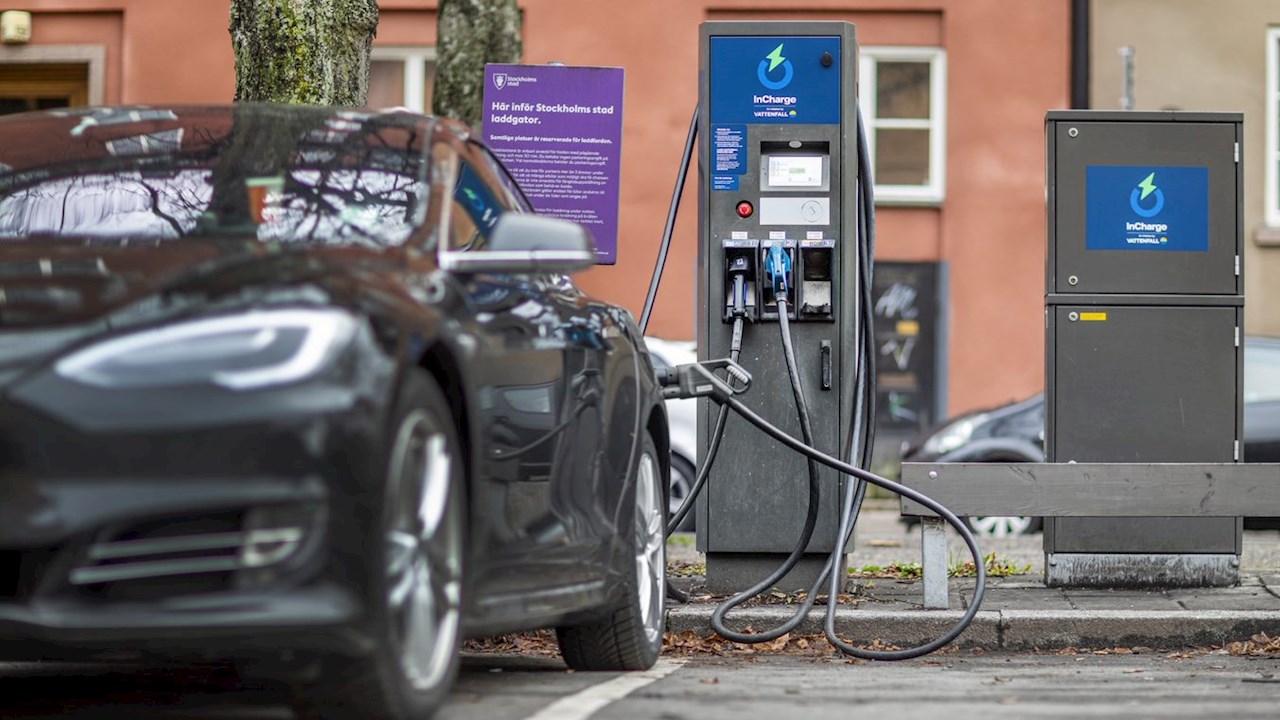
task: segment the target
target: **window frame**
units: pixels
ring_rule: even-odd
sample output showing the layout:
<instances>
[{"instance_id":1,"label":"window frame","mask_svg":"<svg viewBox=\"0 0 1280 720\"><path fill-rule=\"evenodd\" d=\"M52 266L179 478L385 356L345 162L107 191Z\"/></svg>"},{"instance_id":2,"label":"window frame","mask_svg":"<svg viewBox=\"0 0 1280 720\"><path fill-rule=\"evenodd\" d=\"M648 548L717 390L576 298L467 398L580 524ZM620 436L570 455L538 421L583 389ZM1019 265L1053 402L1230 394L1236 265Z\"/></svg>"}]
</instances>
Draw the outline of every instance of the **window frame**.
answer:
<instances>
[{"instance_id":1,"label":"window frame","mask_svg":"<svg viewBox=\"0 0 1280 720\"><path fill-rule=\"evenodd\" d=\"M1264 193L1265 221L1269 227L1280 227L1280 27L1274 26L1266 30L1266 86L1264 94L1265 102L1264 114L1266 124L1265 137L1265 170Z\"/></svg>"},{"instance_id":2,"label":"window frame","mask_svg":"<svg viewBox=\"0 0 1280 720\"><path fill-rule=\"evenodd\" d=\"M403 107L411 111L430 115L431 109L425 105L426 100L423 88L425 83L426 75L424 68L426 63L437 64L437 50L435 46L375 46L371 50L370 62L385 61L400 61L404 66L404 78L402 91Z\"/></svg>"},{"instance_id":3,"label":"window frame","mask_svg":"<svg viewBox=\"0 0 1280 720\"><path fill-rule=\"evenodd\" d=\"M864 46L859 48L859 104L864 120L869 157L868 166L875 169L876 135L878 129L926 129L930 131L929 146L929 177L926 183L918 185L886 184L875 181L876 204L937 205L945 201L946 157L946 89L947 85L946 54L944 48L931 46ZM930 117L926 119L880 119L876 117L877 76L876 69L881 61L893 62L898 61L925 62L930 65Z\"/></svg>"}]
</instances>

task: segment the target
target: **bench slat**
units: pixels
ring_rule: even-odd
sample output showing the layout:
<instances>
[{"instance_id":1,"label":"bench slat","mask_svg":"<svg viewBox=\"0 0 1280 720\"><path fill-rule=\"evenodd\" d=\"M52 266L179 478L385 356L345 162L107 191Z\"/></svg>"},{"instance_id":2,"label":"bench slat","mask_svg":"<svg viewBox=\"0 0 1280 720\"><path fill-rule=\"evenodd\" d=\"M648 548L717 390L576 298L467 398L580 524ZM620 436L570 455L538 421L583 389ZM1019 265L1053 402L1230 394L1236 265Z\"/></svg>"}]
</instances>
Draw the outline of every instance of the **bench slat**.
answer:
<instances>
[{"instance_id":1,"label":"bench slat","mask_svg":"<svg viewBox=\"0 0 1280 720\"><path fill-rule=\"evenodd\" d=\"M938 501L957 515L1011 515L1060 517L1151 516L1220 517L1280 517L1280 464L1168 463L1125 464L1109 463L902 463L902 482ZM902 499L902 515L933 516L932 512L911 500Z\"/></svg>"}]
</instances>

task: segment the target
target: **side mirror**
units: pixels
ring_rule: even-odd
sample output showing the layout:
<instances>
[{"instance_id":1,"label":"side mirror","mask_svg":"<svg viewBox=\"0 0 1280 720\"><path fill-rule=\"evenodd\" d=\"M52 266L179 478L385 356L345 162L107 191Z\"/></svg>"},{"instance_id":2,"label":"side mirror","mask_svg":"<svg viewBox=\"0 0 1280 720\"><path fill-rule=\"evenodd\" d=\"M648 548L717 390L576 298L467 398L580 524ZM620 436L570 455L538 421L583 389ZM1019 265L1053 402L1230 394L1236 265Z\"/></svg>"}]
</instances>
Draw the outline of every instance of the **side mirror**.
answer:
<instances>
[{"instance_id":1,"label":"side mirror","mask_svg":"<svg viewBox=\"0 0 1280 720\"><path fill-rule=\"evenodd\" d=\"M569 273L590 267L595 263L594 244L588 231L576 223L543 216L511 212L506 212L499 219L492 231L484 248L462 252L448 251L440 253L440 267L446 270L465 273L480 272L507 273L550 272Z\"/></svg>"}]
</instances>

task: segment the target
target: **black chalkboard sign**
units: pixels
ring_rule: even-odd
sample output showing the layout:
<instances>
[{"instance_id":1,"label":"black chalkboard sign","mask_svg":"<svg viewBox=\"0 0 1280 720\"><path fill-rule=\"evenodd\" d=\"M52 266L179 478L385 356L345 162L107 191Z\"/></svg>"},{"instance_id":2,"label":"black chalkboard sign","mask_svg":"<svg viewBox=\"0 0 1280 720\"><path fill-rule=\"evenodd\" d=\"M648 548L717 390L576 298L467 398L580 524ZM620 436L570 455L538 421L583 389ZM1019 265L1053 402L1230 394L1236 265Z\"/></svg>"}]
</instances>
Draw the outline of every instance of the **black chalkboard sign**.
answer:
<instances>
[{"instance_id":1,"label":"black chalkboard sign","mask_svg":"<svg viewBox=\"0 0 1280 720\"><path fill-rule=\"evenodd\" d=\"M940 307L942 271L939 264L926 262L876 262L872 286L877 372L876 432L904 438L924 431L941 419L944 412L945 365L940 355L942 348L943 315Z\"/></svg>"}]
</instances>

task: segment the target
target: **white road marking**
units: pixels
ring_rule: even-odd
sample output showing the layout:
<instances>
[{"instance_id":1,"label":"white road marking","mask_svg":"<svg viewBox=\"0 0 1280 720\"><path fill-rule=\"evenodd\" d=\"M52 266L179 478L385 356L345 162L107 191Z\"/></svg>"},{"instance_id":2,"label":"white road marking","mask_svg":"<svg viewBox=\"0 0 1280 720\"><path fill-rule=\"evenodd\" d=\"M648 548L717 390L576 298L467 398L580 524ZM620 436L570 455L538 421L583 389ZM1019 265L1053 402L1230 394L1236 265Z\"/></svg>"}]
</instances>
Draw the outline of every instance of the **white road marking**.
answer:
<instances>
[{"instance_id":1,"label":"white road marking","mask_svg":"<svg viewBox=\"0 0 1280 720\"><path fill-rule=\"evenodd\" d=\"M660 679L675 671L686 662L682 659L659 659L655 666L648 671L628 673L559 699L530 716L525 720L587 720L599 710L639 689Z\"/></svg>"}]
</instances>

